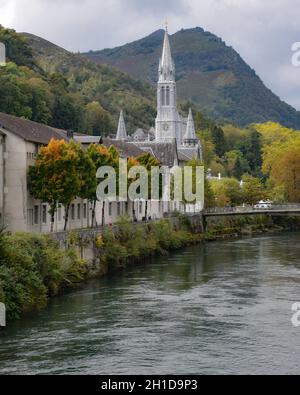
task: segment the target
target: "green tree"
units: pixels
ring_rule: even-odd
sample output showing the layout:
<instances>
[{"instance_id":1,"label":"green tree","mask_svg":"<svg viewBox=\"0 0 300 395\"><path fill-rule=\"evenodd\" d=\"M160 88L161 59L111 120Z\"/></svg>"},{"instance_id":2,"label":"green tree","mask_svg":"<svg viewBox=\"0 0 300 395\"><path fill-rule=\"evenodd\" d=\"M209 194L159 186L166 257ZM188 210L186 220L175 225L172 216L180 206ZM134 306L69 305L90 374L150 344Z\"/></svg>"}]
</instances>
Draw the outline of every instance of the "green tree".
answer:
<instances>
[{"instance_id":1,"label":"green tree","mask_svg":"<svg viewBox=\"0 0 300 395\"><path fill-rule=\"evenodd\" d=\"M89 150L85 150L78 144L71 140L70 146L76 152L77 158L77 169L78 175L80 179L80 186L78 196L79 198L93 202L92 221L92 226L94 225L95 213L95 206L94 202L96 201L96 191L97 187L96 172L97 171L96 166L90 154Z\"/></svg>"},{"instance_id":2,"label":"green tree","mask_svg":"<svg viewBox=\"0 0 300 395\"><path fill-rule=\"evenodd\" d=\"M243 155L248 162L249 164L251 173L256 176L261 174L262 158L262 148L261 137L259 133L255 130L251 130L249 136L247 136L246 140L242 146L241 149Z\"/></svg>"},{"instance_id":3,"label":"green tree","mask_svg":"<svg viewBox=\"0 0 300 395\"><path fill-rule=\"evenodd\" d=\"M53 109L53 118L51 122L52 126L66 130L80 131L82 124L83 104L83 100L81 96L77 94L69 94L63 95L57 94L55 97Z\"/></svg>"},{"instance_id":4,"label":"green tree","mask_svg":"<svg viewBox=\"0 0 300 395\"><path fill-rule=\"evenodd\" d=\"M226 149L227 143L225 137L224 132L222 128L218 126L214 126L212 129L211 133L212 137L212 142L214 143L216 151L216 154L221 158L223 157L225 153L227 148Z\"/></svg>"},{"instance_id":5,"label":"green tree","mask_svg":"<svg viewBox=\"0 0 300 395\"><path fill-rule=\"evenodd\" d=\"M212 180L211 183L212 187L216 200L217 207L218 206L224 207L230 205L239 205L242 201L242 193L241 189L240 184L236 179L232 178L224 178L220 180Z\"/></svg>"},{"instance_id":6,"label":"green tree","mask_svg":"<svg viewBox=\"0 0 300 395\"><path fill-rule=\"evenodd\" d=\"M99 135L103 136L106 135L113 130L112 120L108 112L103 109L99 102L94 102L86 104L83 120L83 128L84 132L88 134Z\"/></svg>"},{"instance_id":7,"label":"green tree","mask_svg":"<svg viewBox=\"0 0 300 395\"><path fill-rule=\"evenodd\" d=\"M96 172L92 174L96 182L96 173L100 167L111 165L112 161L112 157L111 154L107 148L103 145L92 144L88 147L87 154L91 160L94 166L95 171ZM97 198L96 194L97 184L93 184L93 186L89 190L88 198L92 205L92 228L95 224L95 211L97 202ZM105 203L103 200L102 205L102 226L104 226L105 212Z\"/></svg>"},{"instance_id":8,"label":"green tree","mask_svg":"<svg viewBox=\"0 0 300 395\"><path fill-rule=\"evenodd\" d=\"M247 174L242 177L243 184L242 189L242 194L243 202L251 205L255 204L261 200L266 199L268 196L267 192L261 180L248 174Z\"/></svg>"}]
</instances>

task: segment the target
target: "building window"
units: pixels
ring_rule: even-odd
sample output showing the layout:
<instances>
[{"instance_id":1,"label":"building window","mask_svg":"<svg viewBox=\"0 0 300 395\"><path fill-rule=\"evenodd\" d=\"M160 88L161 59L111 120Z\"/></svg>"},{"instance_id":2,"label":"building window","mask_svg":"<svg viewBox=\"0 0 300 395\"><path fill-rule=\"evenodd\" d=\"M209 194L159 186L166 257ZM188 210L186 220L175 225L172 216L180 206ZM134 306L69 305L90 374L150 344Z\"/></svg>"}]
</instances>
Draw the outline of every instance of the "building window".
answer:
<instances>
[{"instance_id":1,"label":"building window","mask_svg":"<svg viewBox=\"0 0 300 395\"><path fill-rule=\"evenodd\" d=\"M167 87L166 90L166 106L169 106L170 104L170 87Z\"/></svg>"},{"instance_id":2,"label":"building window","mask_svg":"<svg viewBox=\"0 0 300 395\"><path fill-rule=\"evenodd\" d=\"M71 207L71 220L75 220L75 204L72 204Z\"/></svg>"},{"instance_id":3,"label":"building window","mask_svg":"<svg viewBox=\"0 0 300 395\"><path fill-rule=\"evenodd\" d=\"M81 218L81 204L78 204L77 207L77 217L79 221Z\"/></svg>"},{"instance_id":4,"label":"building window","mask_svg":"<svg viewBox=\"0 0 300 395\"><path fill-rule=\"evenodd\" d=\"M109 215L111 218L112 214L112 203L109 203Z\"/></svg>"},{"instance_id":5,"label":"building window","mask_svg":"<svg viewBox=\"0 0 300 395\"><path fill-rule=\"evenodd\" d=\"M87 205L88 204L84 203L83 208L83 218L86 219L87 219Z\"/></svg>"},{"instance_id":6,"label":"building window","mask_svg":"<svg viewBox=\"0 0 300 395\"><path fill-rule=\"evenodd\" d=\"M47 222L47 205L43 205L42 208L42 221L45 225Z\"/></svg>"},{"instance_id":7,"label":"building window","mask_svg":"<svg viewBox=\"0 0 300 395\"><path fill-rule=\"evenodd\" d=\"M121 214L121 203L117 203L117 215L120 216Z\"/></svg>"},{"instance_id":8,"label":"building window","mask_svg":"<svg viewBox=\"0 0 300 395\"><path fill-rule=\"evenodd\" d=\"M139 213L142 214L143 207L143 203L141 201L139 204Z\"/></svg>"},{"instance_id":9,"label":"building window","mask_svg":"<svg viewBox=\"0 0 300 395\"><path fill-rule=\"evenodd\" d=\"M128 214L128 202L126 202L125 205L125 213Z\"/></svg>"},{"instance_id":10,"label":"building window","mask_svg":"<svg viewBox=\"0 0 300 395\"><path fill-rule=\"evenodd\" d=\"M39 223L39 207L40 206L36 205L34 207L34 225L38 225Z\"/></svg>"}]
</instances>

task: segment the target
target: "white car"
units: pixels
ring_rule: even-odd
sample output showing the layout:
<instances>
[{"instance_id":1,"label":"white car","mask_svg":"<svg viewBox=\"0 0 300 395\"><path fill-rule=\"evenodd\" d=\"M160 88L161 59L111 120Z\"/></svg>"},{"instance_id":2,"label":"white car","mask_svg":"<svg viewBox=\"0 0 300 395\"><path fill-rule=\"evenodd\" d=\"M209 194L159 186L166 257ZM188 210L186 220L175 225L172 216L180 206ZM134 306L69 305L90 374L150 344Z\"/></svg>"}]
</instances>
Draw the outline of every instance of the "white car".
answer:
<instances>
[{"instance_id":1,"label":"white car","mask_svg":"<svg viewBox=\"0 0 300 395\"><path fill-rule=\"evenodd\" d=\"M273 204L273 202L269 201L260 201L259 203L254 206L254 209L260 210L267 209L271 209Z\"/></svg>"}]
</instances>

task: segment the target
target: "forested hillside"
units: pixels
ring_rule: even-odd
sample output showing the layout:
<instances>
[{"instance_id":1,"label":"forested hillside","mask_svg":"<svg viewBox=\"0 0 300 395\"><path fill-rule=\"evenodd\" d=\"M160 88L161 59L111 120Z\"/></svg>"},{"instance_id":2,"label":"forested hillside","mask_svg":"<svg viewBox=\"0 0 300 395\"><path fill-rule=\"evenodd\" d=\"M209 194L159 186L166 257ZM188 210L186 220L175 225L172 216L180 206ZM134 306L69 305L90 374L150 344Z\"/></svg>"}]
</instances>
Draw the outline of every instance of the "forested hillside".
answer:
<instances>
[{"instance_id":1,"label":"forested hillside","mask_svg":"<svg viewBox=\"0 0 300 395\"><path fill-rule=\"evenodd\" d=\"M96 134L107 134L115 132L119 112L122 107L125 112L129 130L131 131L138 127L148 127L152 125L155 117L155 91L147 84L136 80L126 74L107 66L96 65L80 56L64 50L38 37L27 34L18 34L12 30L5 29L0 26L0 41L6 45L8 61L7 66L0 69L0 84L1 88L0 105L0 111L48 124L55 127Z\"/></svg>"}]
</instances>

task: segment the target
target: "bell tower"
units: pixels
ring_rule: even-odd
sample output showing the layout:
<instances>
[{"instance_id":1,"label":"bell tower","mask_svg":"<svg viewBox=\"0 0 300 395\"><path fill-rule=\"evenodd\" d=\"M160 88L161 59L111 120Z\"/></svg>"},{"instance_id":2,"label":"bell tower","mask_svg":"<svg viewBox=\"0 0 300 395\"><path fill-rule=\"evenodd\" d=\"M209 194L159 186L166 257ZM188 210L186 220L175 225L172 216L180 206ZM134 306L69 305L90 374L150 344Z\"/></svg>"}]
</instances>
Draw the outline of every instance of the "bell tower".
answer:
<instances>
[{"instance_id":1,"label":"bell tower","mask_svg":"<svg viewBox=\"0 0 300 395\"><path fill-rule=\"evenodd\" d=\"M176 139L178 145L182 144L182 121L177 110L177 98L175 74L175 66L172 57L167 26L166 29L164 39L163 50L159 65L159 69L157 93L157 107L156 130L156 142L169 142Z\"/></svg>"}]
</instances>

